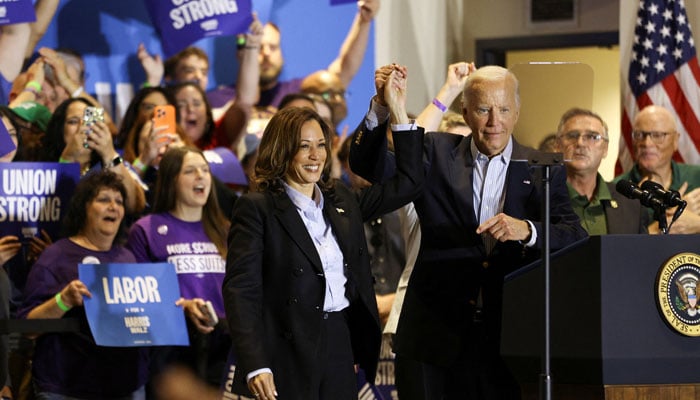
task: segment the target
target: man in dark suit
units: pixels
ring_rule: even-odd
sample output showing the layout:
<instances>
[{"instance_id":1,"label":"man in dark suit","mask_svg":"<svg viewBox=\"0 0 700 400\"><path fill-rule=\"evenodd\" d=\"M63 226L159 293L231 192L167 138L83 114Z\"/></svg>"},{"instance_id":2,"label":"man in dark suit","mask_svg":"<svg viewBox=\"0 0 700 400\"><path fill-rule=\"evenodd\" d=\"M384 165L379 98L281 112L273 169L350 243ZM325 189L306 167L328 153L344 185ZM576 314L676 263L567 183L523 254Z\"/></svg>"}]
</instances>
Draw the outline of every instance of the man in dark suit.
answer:
<instances>
[{"instance_id":1,"label":"man in dark suit","mask_svg":"<svg viewBox=\"0 0 700 400\"><path fill-rule=\"evenodd\" d=\"M529 167L527 161L534 151L518 144L511 136L519 114L518 82L513 74L501 67L482 67L469 75L463 94L463 117L473 132L469 137L433 132L426 134L423 152L425 178L424 189L414 202L421 224L422 236L419 253L406 294L394 344L397 357L421 363L425 378L420 391L401 391L402 382L397 380L400 399L516 399L520 397L518 386L501 359L499 352L503 278L508 273L538 258L542 232L541 214L543 197L534 168ZM374 98L366 119L354 134L350 160L353 171L373 182L380 180L387 166L385 135L388 113L380 95ZM566 190L564 168L554 168L552 172L551 249L559 249L587 236L571 206ZM375 81L382 79L382 74L375 74Z\"/></svg>"},{"instance_id":2,"label":"man in dark suit","mask_svg":"<svg viewBox=\"0 0 700 400\"><path fill-rule=\"evenodd\" d=\"M609 139L607 125L599 115L589 110L578 108L573 108L563 113L558 127L557 138L558 150L562 152L566 161L567 185L573 208L580 219L583 227L591 235L648 233L649 214L639 201L627 198L616 191L614 183L606 182L598 172L602 159L607 156Z\"/></svg>"}]
</instances>

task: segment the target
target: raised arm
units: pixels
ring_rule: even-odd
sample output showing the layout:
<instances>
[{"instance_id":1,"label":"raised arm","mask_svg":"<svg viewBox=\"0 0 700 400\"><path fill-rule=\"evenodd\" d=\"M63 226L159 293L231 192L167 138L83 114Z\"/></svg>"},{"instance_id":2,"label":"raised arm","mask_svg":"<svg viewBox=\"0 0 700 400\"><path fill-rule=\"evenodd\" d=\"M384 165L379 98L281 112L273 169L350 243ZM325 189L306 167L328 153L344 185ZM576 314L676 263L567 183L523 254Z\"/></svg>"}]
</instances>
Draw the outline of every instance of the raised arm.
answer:
<instances>
[{"instance_id":1,"label":"raised arm","mask_svg":"<svg viewBox=\"0 0 700 400\"><path fill-rule=\"evenodd\" d=\"M351 170L356 174L373 183L379 182L392 175L394 169L392 160L387 161L391 156L386 154L388 147L386 133L386 129L389 116L388 104L385 98L385 85L396 67L395 63L381 67L375 71L375 83L376 95L372 98L370 108L365 118L360 124L351 138L351 145L349 159Z\"/></svg>"},{"instance_id":2,"label":"raised arm","mask_svg":"<svg viewBox=\"0 0 700 400\"><path fill-rule=\"evenodd\" d=\"M20 24L4 25L0 27L0 72L6 81L11 82L18 76L21 71L24 60L24 55L28 45L31 32L29 23L22 23Z\"/></svg>"},{"instance_id":3,"label":"raised arm","mask_svg":"<svg viewBox=\"0 0 700 400\"><path fill-rule=\"evenodd\" d=\"M29 82L35 82L41 87L43 87L45 78L44 69L44 62L42 58L37 58L32 65L30 65L26 72L26 81L25 88L14 97L9 103L9 107L13 108L27 101L39 101L41 96L43 95L41 89L36 87L35 84Z\"/></svg>"},{"instance_id":4,"label":"raised arm","mask_svg":"<svg viewBox=\"0 0 700 400\"><path fill-rule=\"evenodd\" d=\"M362 0L357 2L358 10L350 29L341 47L338 57L332 61L327 70L337 75L340 79L344 87L346 88L359 69L362 64L366 50L372 21L379 9L380 4L380 0Z\"/></svg>"},{"instance_id":5,"label":"raised arm","mask_svg":"<svg viewBox=\"0 0 700 400\"><path fill-rule=\"evenodd\" d=\"M258 61L258 56L263 35L263 26L259 20L256 13L253 13L253 20L245 37L245 46L238 52L239 60L239 68L236 86L237 94L233 104L225 111L221 127L225 133L227 139L230 143L230 148L235 152L241 139L245 136L247 124L258 101L260 92L259 85L260 67Z\"/></svg>"},{"instance_id":6,"label":"raised arm","mask_svg":"<svg viewBox=\"0 0 700 400\"><path fill-rule=\"evenodd\" d=\"M93 125L80 127L85 136L85 146L96 152L99 156L103 169L109 169L113 172L121 177L127 192L125 208L127 212L137 214L141 212L145 207L145 195L144 190L139 179L130 172L124 164L114 148L112 137L106 124L102 122L95 122Z\"/></svg>"},{"instance_id":7,"label":"raised arm","mask_svg":"<svg viewBox=\"0 0 700 400\"><path fill-rule=\"evenodd\" d=\"M426 131L434 131L438 130L443 114L450 106L457 97L462 93L468 77L471 72L475 71L474 63L458 62L460 63L451 64L448 68L445 82L436 96L423 110L416 119L417 124L425 128Z\"/></svg>"},{"instance_id":8,"label":"raised arm","mask_svg":"<svg viewBox=\"0 0 700 400\"><path fill-rule=\"evenodd\" d=\"M44 35L56 12L60 0L37 0L34 6L36 17L36 21L30 24L30 38L24 55L25 59L30 58L37 44Z\"/></svg>"},{"instance_id":9,"label":"raised arm","mask_svg":"<svg viewBox=\"0 0 700 400\"><path fill-rule=\"evenodd\" d=\"M362 211L363 219L366 221L396 209L415 199L421 192L424 179L422 157L423 129L410 123L405 106L407 91L407 68L395 64L383 86L384 99L388 108L389 118L394 136L394 148L396 156L394 172L389 179L382 183L363 189L360 199L360 206Z\"/></svg>"},{"instance_id":10,"label":"raised arm","mask_svg":"<svg viewBox=\"0 0 700 400\"><path fill-rule=\"evenodd\" d=\"M143 84L155 87L160 85L164 75L164 64L160 55L153 55L148 52L143 43L140 43L137 50L137 57L142 66L146 76L146 79Z\"/></svg>"},{"instance_id":11,"label":"raised arm","mask_svg":"<svg viewBox=\"0 0 700 400\"><path fill-rule=\"evenodd\" d=\"M94 107L103 107L96 98L90 95L80 83L74 81L70 78L64 61L55 50L47 47L43 47L39 49L39 53L42 57L45 63L49 65L53 70L57 84L64 88L66 92L72 97L80 97L85 99L91 103ZM116 132L116 127L110 114L105 110L104 116L105 122L108 126L111 132Z\"/></svg>"},{"instance_id":12,"label":"raised arm","mask_svg":"<svg viewBox=\"0 0 700 400\"><path fill-rule=\"evenodd\" d=\"M384 85L384 98L389 108L390 121L392 125L399 124L409 124L409 119L407 115L405 103L406 103L407 79L407 69L403 66L396 66L389 76L389 78Z\"/></svg>"}]
</instances>

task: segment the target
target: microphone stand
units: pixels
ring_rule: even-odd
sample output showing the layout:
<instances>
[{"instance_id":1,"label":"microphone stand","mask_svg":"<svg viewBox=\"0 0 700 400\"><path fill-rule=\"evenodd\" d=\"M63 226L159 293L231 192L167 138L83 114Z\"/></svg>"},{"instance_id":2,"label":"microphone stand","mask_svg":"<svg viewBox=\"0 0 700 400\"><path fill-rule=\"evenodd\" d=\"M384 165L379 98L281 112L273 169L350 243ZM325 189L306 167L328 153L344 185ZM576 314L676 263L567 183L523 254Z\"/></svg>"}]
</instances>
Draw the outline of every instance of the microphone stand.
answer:
<instances>
[{"instance_id":1,"label":"microphone stand","mask_svg":"<svg viewBox=\"0 0 700 400\"><path fill-rule=\"evenodd\" d=\"M662 205L658 205L653 207L654 213L654 218L658 223L660 232L664 234L668 234L668 229L666 215L666 207Z\"/></svg>"},{"instance_id":2,"label":"microphone stand","mask_svg":"<svg viewBox=\"0 0 700 400\"><path fill-rule=\"evenodd\" d=\"M550 187L551 179L550 174L552 166L561 165L563 162L563 153L539 153L531 156L528 160L528 164L533 167L542 167L543 173L542 181L544 186L544 201L542 213L544 217L542 245L543 247L542 257L544 268L544 297L545 313L544 317L545 325L545 334L544 353L542 361L542 372L540 375L540 399L545 400L552 400L552 392L551 364L550 309L550 221L551 217L550 212Z\"/></svg>"}]
</instances>

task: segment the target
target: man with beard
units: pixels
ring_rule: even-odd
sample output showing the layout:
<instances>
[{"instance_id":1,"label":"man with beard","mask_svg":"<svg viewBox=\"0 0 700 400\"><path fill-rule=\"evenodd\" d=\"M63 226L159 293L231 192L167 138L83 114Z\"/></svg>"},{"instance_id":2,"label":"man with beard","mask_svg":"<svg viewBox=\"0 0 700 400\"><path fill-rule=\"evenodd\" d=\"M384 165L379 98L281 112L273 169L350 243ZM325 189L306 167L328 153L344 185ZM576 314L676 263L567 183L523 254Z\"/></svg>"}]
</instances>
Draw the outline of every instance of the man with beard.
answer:
<instances>
[{"instance_id":1,"label":"man with beard","mask_svg":"<svg viewBox=\"0 0 700 400\"><path fill-rule=\"evenodd\" d=\"M568 191L574 211L579 217L583 228L591 235L647 233L647 226L649 222L649 215L641 206L639 201L626 198L615 190L615 184L606 182L598 172L602 159L607 156L609 139L607 125L598 114L586 109L572 108L564 113L558 126L557 139L558 149L563 152L566 165Z\"/></svg>"}]
</instances>

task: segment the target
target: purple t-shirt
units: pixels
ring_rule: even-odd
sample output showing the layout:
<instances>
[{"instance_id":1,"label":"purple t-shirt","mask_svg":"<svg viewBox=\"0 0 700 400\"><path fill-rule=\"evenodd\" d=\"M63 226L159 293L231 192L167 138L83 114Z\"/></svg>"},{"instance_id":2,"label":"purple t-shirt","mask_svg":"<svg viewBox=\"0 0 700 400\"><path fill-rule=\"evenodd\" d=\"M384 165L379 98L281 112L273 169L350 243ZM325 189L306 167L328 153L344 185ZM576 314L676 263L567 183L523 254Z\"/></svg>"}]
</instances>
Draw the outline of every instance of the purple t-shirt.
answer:
<instances>
[{"instance_id":1,"label":"purple t-shirt","mask_svg":"<svg viewBox=\"0 0 700 400\"><path fill-rule=\"evenodd\" d=\"M288 81L279 81L277 85L269 89L261 91L260 95L260 99L257 106L262 107L272 106L278 108L282 98L288 94L299 92L303 78L296 78ZM211 107L216 108L222 107L236 96L236 92L235 87L221 85L207 93L207 97L210 103Z\"/></svg>"},{"instance_id":2,"label":"purple t-shirt","mask_svg":"<svg viewBox=\"0 0 700 400\"><path fill-rule=\"evenodd\" d=\"M139 262L168 262L174 265L180 286L181 296L187 299L198 298L211 301L217 314L221 319L225 316L223 303L222 286L225 273L225 262L215 245L208 237L201 222L189 222L180 220L169 213L161 213L148 215L138 220L132 227L129 233L128 246Z\"/></svg>"},{"instance_id":3,"label":"purple t-shirt","mask_svg":"<svg viewBox=\"0 0 700 400\"><path fill-rule=\"evenodd\" d=\"M63 318L79 318L81 328L78 333L45 333L37 338L33 366L33 377L39 391L56 393L79 398L112 398L126 396L144 385L148 377L148 348L120 348L97 346L88 326L84 307L73 307ZM34 308L54 296L72 281L78 279L78 263L132 263L136 261L132 253L126 248L114 245L109 251L95 251L84 248L68 239L61 239L50 246L43 252L30 271L25 289L25 300L19 314L23 318Z\"/></svg>"}]
</instances>

